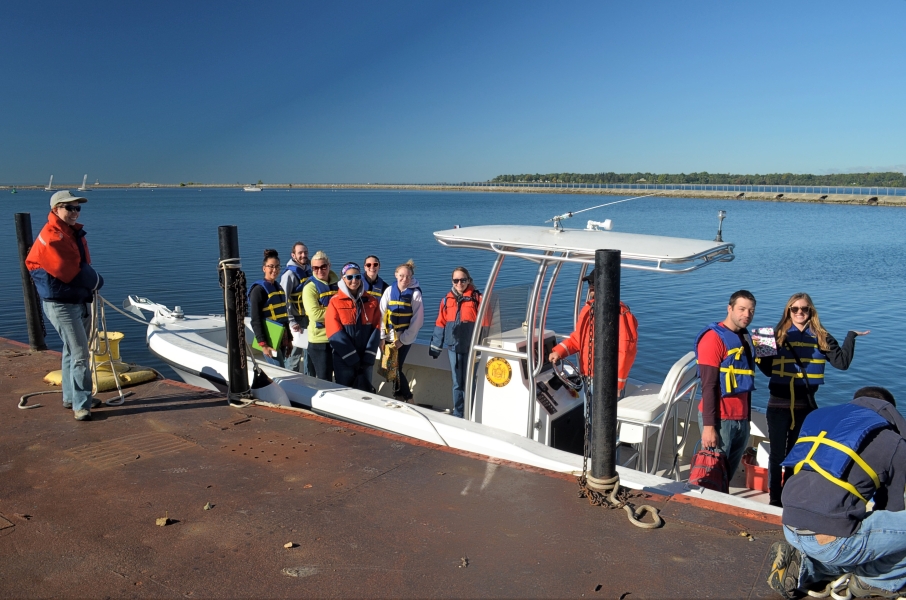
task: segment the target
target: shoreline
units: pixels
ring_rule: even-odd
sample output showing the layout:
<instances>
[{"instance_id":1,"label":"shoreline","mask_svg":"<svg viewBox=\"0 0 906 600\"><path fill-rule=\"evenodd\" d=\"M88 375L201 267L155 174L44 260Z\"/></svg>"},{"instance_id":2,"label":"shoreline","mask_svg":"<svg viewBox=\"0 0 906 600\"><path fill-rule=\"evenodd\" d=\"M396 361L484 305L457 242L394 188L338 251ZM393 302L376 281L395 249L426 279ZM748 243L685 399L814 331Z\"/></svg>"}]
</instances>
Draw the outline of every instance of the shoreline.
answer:
<instances>
[{"instance_id":1,"label":"shoreline","mask_svg":"<svg viewBox=\"0 0 906 600\"><path fill-rule=\"evenodd\" d=\"M740 200L833 204L896 206L906 206L906 196L851 194L824 194L757 192L737 192L690 190L644 190L596 188L542 188L492 184L476 186L433 184L261 184L262 190L319 189L419 190L428 191L458 191L483 193L492 192L597 195L611 196L650 195L678 198ZM242 189L245 185L233 184L105 184L90 187L88 191L108 189L136 189L140 190L157 189ZM43 185L16 186L12 185L0 185L0 190L45 190ZM79 184L67 185L56 185L53 190L69 189L75 190Z\"/></svg>"}]
</instances>

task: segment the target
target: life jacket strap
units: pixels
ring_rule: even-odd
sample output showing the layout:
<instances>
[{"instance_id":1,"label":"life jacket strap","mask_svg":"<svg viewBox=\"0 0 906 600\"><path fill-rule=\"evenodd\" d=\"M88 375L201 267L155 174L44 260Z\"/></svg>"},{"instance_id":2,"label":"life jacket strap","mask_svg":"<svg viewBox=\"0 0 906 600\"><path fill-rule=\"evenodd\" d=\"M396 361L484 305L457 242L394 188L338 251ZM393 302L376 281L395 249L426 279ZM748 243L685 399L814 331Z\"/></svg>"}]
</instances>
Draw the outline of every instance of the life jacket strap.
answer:
<instances>
[{"instance_id":1,"label":"life jacket strap","mask_svg":"<svg viewBox=\"0 0 906 600\"><path fill-rule=\"evenodd\" d=\"M812 442L813 444L805 459L797 463L794 469L794 474L798 473L805 464L829 481L841 487L857 497L867 504L868 500L850 483L834 476L819 466L813 457L818 448L822 445L829 446L845 454L856 462L871 479L876 489L880 488L880 482L876 472L852 449L836 441L826 438L827 432L823 431L817 436L808 436L799 438L796 443L803 443Z\"/></svg>"},{"instance_id":2,"label":"life jacket strap","mask_svg":"<svg viewBox=\"0 0 906 600\"><path fill-rule=\"evenodd\" d=\"M750 369L738 369L731 364L726 367L720 367L720 372L725 374L725 388L729 394L739 386L735 375L750 375L754 377L754 371Z\"/></svg>"}]
</instances>

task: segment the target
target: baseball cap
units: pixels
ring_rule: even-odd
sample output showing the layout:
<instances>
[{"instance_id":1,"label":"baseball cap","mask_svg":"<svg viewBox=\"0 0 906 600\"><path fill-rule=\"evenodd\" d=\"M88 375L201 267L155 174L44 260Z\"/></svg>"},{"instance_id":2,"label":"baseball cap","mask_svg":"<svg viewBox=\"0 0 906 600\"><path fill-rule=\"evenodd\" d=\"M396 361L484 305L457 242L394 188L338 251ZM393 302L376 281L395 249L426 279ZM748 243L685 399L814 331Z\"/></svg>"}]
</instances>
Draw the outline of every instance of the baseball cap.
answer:
<instances>
[{"instance_id":1,"label":"baseball cap","mask_svg":"<svg viewBox=\"0 0 906 600\"><path fill-rule=\"evenodd\" d=\"M89 200L83 197L73 196L69 190L62 190L53 194L50 199L50 206L52 210L56 205L74 202L85 203Z\"/></svg>"}]
</instances>

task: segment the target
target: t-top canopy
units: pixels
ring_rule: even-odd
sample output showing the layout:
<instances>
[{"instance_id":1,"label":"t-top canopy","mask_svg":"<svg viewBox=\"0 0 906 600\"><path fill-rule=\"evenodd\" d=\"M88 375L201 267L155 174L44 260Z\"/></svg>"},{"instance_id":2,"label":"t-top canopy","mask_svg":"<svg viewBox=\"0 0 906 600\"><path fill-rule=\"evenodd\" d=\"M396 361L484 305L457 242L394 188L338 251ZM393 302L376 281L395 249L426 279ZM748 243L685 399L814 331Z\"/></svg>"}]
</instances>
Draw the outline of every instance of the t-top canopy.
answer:
<instances>
[{"instance_id":1,"label":"t-top canopy","mask_svg":"<svg viewBox=\"0 0 906 600\"><path fill-rule=\"evenodd\" d=\"M550 227L509 225L490 225L459 228L434 232L435 238L444 246L485 250L538 262L543 260L593 264L597 249L615 249L621 251L621 267L662 272L680 273L692 271L715 262L729 262L735 258L733 251L735 244L691 239L597 230L565 229L558 231Z\"/></svg>"}]
</instances>

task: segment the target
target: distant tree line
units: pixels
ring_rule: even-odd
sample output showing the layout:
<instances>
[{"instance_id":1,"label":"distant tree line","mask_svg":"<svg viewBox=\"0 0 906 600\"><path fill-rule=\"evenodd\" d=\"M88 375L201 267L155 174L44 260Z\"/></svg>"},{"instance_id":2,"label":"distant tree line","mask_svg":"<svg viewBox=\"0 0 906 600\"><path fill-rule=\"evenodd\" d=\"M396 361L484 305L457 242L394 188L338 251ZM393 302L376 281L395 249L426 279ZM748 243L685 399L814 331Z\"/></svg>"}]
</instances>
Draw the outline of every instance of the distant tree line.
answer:
<instances>
[{"instance_id":1,"label":"distant tree line","mask_svg":"<svg viewBox=\"0 0 906 600\"><path fill-rule=\"evenodd\" d=\"M513 182L588 183L625 183L759 185L831 186L890 187L906 187L906 175L897 172L853 173L821 175L784 173L744 175L740 174L719 174L704 172L673 174L637 173L619 173L608 172L591 174L569 173L499 175L491 181L497 183Z\"/></svg>"}]
</instances>

